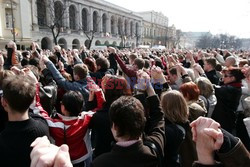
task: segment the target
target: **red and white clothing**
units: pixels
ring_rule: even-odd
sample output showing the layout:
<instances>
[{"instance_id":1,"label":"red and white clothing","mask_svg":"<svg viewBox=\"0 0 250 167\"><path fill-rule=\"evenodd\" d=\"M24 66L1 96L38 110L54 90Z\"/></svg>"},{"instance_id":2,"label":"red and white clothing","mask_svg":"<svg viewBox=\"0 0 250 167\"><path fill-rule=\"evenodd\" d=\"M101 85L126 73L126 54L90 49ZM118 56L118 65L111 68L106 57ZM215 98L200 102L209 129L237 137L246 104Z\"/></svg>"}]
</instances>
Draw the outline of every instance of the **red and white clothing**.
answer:
<instances>
[{"instance_id":1,"label":"red and white clothing","mask_svg":"<svg viewBox=\"0 0 250 167\"><path fill-rule=\"evenodd\" d=\"M50 118L48 114L42 107L39 102L40 100L39 96L37 93L36 100L36 105L33 110L33 112L41 115L46 119L49 126L50 134L53 138L54 139L57 146L61 146L63 144L67 144L69 147L69 151L71 160L73 164L76 164L81 162L85 160L90 157L91 153L91 149L90 132L88 128L90 121L92 117L95 112L91 111L86 112L82 112L76 117L63 116L63 115L57 113L57 117L56 119ZM96 92L95 93L95 94L97 98L97 108L94 110L101 108L103 103L104 103L104 97L102 92L101 90Z\"/></svg>"}]
</instances>

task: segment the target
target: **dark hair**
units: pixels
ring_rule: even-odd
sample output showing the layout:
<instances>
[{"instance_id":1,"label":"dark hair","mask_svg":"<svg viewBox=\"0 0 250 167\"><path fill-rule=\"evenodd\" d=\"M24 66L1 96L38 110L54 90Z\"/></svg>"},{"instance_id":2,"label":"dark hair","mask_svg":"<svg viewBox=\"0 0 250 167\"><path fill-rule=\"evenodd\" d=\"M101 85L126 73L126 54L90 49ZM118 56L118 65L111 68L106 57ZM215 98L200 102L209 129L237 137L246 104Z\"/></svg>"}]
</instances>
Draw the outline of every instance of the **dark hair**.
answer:
<instances>
[{"instance_id":1,"label":"dark hair","mask_svg":"<svg viewBox=\"0 0 250 167\"><path fill-rule=\"evenodd\" d=\"M83 97L81 93L77 91L69 91L63 95L62 103L67 111L69 112L70 116L78 116L81 111L82 111L82 106L83 108L84 101Z\"/></svg>"},{"instance_id":2,"label":"dark hair","mask_svg":"<svg viewBox=\"0 0 250 167\"><path fill-rule=\"evenodd\" d=\"M85 79L88 73L88 67L84 64L76 64L74 67L73 71L75 75L76 75L81 79Z\"/></svg>"},{"instance_id":3,"label":"dark hair","mask_svg":"<svg viewBox=\"0 0 250 167\"><path fill-rule=\"evenodd\" d=\"M150 61L148 59L144 59L145 65L144 63L144 68L148 69L150 66Z\"/></svg>"},{"instance_id":4,"label":"dark hair","mask_svg":"<svg viewBox=\"0 0 250 167\"><path fill-rule=\"evenodd\" d=\"M101 67L101 69L108 69L110 67L110 63L109 62L106 58L102 57L98 58L96 60L96 65Z\"/></svg>"},{"instance_id":5,"label":"dark hair","mask_svg":"<svg viewBox=\"0 0 250 167\"><path fill-rule=\"evenodd\" d=\"M48 57L51 62L52 62L55 66L58 62L59 61L57 56L55 55L51 55Z\"/></svg>"},{"instance_id":6,"label":"dark hair","mask_svg":"<svg viewBox=\"0 0 250 167\"><path fill-rule=\"evenodd\" d=\"M113 101L114 101L120 97L124 95L132 95L131 90L125 78L124 77L114 76L116 75L112 75L108 76L104 76L102 80L102 84L105 85L104 88L105 98L106 100L105 107L109 107Z\"/></svg>"},{"instance_id":7,"label":"dark hair","mask_svg":"<svg viewBox=\"0 0 250 167\"><path fill-rule=\"evenodd\" d=\"M245 78L245 77L240 68L235 67L231 67L222 71L224 72L228 71L230 74L231 75L235 77L235 81L233 82L241 82L241 80Z\"/></svg>"},{"instance_id":8,"label":"dark hair","mask_svg":"<svg viewBox=\"0 0 250 167\"><path fill-rule=\"evenodd\" d=\"M13 75L15 76L10 76L5 79L4 79L2 87L3 87L3 97L8 103L8 104L11 108L12 109L18 112L22 113L26 112L29 107L33 101L36 93L36 87L35 83L26 76L17 75L19 76Z\"/></svg>"},{"instance_id":9,"label":"dark hair","mask_svg":"<svg viewBox=\"0 0 250 167\"><path fill-rule=\"evenodd\" d=\"M144 116L144 110L143 106L139 100L131 96L123 96L113 102L110 108L110 115L111 123L114 123L118 129L117 137L127 136L130 140L139 138L144 130L146 120Z\"/></svg>"},{"instance_id":10,"label":"dark hair","mask_svg":"<svg viewBox=\"0 0 250 167\"><path fill-rule=\"evenodd\" d=\"M208 58L204 60L208 63L206 64L208 64L212 66L214 69L216 66L216 59L214 58Z\"/></svg>"},{"instance_id":11,"label":"dark hair","mask_svg":"<svg viewBox=\"0 0 250 167\"><path fill-rule=\"evenodd\" d=\"M137 58L134 60L134 64L137 65L138 69L142 69L143 68L145 63L143 59L141 58Z\"/></svg>"},{"instance_id":12,"label":"dark hair","mask_svg":"<svg viewBox=\"0 0 250 167\"><path fill-rule=\"evenodd\" d=\"M169 73L172 75L177 75L178 74L177 71L176 67L173 67L169 69Z\"/></svg>"},{"instance_id":13,"label":"dark hair","mask_svg":"<svg viewBox=\"0 0 250 167\"><path fill-rule=\"evenodd\" d=\"M24 57L21 61L21 66L25 66L29 64L29 59L25 58Z\"/></svg>"},{"instance_id":14,"label":"dark hair","mask_svg":"<svg viewBox=\"0 0 250 167\"><path fill-rule=\"evenodd\" d=\"M220 64L216 64L215 69L217 71L221 72L222 70L222 65Z\"/></svg>"},{"instance_id":15,"label":"dark hair","mask_svg":"<svg viewBox=\"0 0 250 167\"><path fill-rule=\"evenodd\" d=\"M155 60L155 66L160 67L162 70L163 68L162 62L160 58L157 57L153 60Z\"/></svg>"},{"instance_id":16,"label":"dark hair","mask_svg":"<svg viewBox=\"0 0 250 167\"><path fill-rule=\"evenodd\" d=\"M95 62L90 58L87 57L84 61L84 65L85 63L87 65L89 70L92 72L96 72L97 67L96 66Z\"/></svg>"},{"instance_id":17,"label":"dark hair","mask_svg":"<svg viewBox=\"0 0 250 167\"><path fill-rule=\"evenodd\" d=\"M27 57L30 53L27 51L23 51L22 54L23 58L27 58Z\"/></svg>"},{"instance_id":18,"label":"dark hair","mask_svg":"<svg viewBox=\"0 0 250 167\"><path fill-rule=\"evenodd\" d=\"M35 57L29 60L29 62L30 65L33 65L40 68L39 65L39 59Z\"/></svg>"}]
</instances>

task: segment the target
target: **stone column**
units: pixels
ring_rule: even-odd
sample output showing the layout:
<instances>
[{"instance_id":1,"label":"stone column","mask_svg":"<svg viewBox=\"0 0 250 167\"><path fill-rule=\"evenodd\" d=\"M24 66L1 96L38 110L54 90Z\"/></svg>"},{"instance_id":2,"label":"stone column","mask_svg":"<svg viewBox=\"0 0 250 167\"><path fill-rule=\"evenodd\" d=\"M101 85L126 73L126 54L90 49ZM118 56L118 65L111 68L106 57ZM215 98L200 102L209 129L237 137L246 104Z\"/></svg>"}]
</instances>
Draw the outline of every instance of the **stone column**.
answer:
<instances>
[{"instance_id":1,"label":"stone column","mask_svg":"<svg viewBox=\"0 0 250 167\"><path fill-rule=\"evenodd\" d=\"M67 28L68 29L70 29L69 20L69 1L66 1L65 4L62 5L65 5L64 15L63 18L64 16L63 20L64 20L63 26Z\"/></svg>"},{"instance_id":2,"label":"stone column","mask_svg":"<svg viewBox=\"0 0 250 167\"><path fill-rule=\"evenodd\" d=\"M114 22L114 33L115 35L118 34L118 19L119 18L115 17Z\"/></svg>"},{"instance_id":3,"label":"stone column","mask_svg":"<svg viewBox=\"0 0 250 167\"><path fill-rule=\"evenodd\" d=\"M31 33L30 28L31 20L31 16L27 15L27 13L31 13L30 4L29 0L23 0L21 1L20 2L20 12L19 10L20 17L19 15L21 24L20 29L21 27L21 30L22 34L21 32L23 40L26 39L31 39ZM27 12L22 12L22 11L26 11ZM17 15L16 18L18 18ZM15 26L18 27L18 25ZM37 21L37 19L35 20ZM37 22L36 23L37 26ZM17 22L16 23L17 25Z\"/></svg>"},{"instance_id":4,"label":"stone column","mask_svg":"<svg viewBox=\"0 0 250 167\"><path fill-rule=\"evenodd\" d=\"M39 31L38 20L37 14L38 15L37 11L37 7L36 0L31 0L31 11L32 25L32 29L35 31Z\"/></svg>"},{"instance_id":5,"label":"stone column","mask_svg":"<svg viewBox=\"0 0 250 167\"><path fill-rule=\"evenodd\" d=\"M106 30L111 36L111 18L110 13L107 13L107 17L106 26Z\"/></svg>"},{"instance_id":6,"label":"stone column","mask_svg":"<svg viewBox=\"0 0 250 167\"><path fill-rule=\"evenodd\" d=\"M79 20L80 22L80 16L81 18L80 13L80 4L74 4L76 5L75 18L76 16L75 20L75 24L76 28L75 30L79 30L80 24Z\"/></svg>"},{"instance_id":7,"label":"stone column","mask_svg":"<svg viewBox=\"0 0 250 167\"><path fill-rule=\"evenodd\" d=\"M80 35L83 35L83 29L82 16L82 8L83 8L81 4L79 4L78 9L79 19L77 25L78 23L78 28L77 28L79 31Z\"/></svg>"}]
</instances>

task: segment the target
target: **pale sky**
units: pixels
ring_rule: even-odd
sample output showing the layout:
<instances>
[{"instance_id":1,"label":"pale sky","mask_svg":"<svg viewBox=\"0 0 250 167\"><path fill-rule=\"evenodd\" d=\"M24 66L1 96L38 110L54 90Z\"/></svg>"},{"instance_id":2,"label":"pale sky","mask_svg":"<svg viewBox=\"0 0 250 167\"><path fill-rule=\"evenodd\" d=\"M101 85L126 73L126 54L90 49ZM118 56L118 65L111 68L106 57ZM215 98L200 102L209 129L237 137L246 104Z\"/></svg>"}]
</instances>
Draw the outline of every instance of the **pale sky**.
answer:
<instances>
[{"instance_id":1,"label":"pale sky","mask_svg":"<svg viewBox=\"0 0 250 167\"><path fill-rule=\"evenodd\" d=\"M250 38L250 0L149 0L105 0L107 1L123 7L136 12L139 11L148 11L153 10L159 12L161 12L169 18L169 25L175 24L176 28L186 32L186 31L205 32L209 31L213 34L223 33L227 33L242 38Z\"/></svg>"}]
</instances>

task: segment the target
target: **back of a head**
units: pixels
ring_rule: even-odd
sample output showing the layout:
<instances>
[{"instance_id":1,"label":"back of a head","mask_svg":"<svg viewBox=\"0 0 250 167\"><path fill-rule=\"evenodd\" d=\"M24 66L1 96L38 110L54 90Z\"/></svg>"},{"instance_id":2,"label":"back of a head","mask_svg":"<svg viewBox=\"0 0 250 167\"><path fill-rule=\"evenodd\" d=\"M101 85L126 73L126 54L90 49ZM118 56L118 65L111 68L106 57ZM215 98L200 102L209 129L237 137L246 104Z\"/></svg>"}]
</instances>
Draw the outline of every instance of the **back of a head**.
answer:
<instances>
[{"instance_id":1,"label":"back of a head","mask_svg":"<svg viewBox=\"0 0 250 167\"><path fill-rule=\"evenodd\" d=\"M8 77L16 75L10 70L3 70L1 71L0 72L0 89L2 89L3 80Z\"/></svg>"},{"instance_id":2,"label":"back of a head","mask_svg":"<svg viewBox=\"0 0 250 167\"><path fill-rule=\"evenodd\" d=\"M173 67L169 69L169 73L172 75L177 75L178 73L176 67Z\"/></svg>"},{"instance_id":3,"label":"back of a head","mask_svg":"<svg viewBox=\"0 0 250 167\"><path fill-rule=\"evenodd\" d=\"M88 73L88 67L84 64L76 64L74 67L73 71L75 75L76 75L81 79L85 79Z\"/></svg>"},{"instance_id":4,"label":"back of a head","mask_svg":"<svg viewBox=\"0 0 250 167\"><path fill-rule=\"evenodd\" d=\"M183 96L179 91L173 90L162 94L161 99L161 105L165 115L165 118L171 122L174 123L186 123L188 119L188 107L186 101Z\"/></svg>"},{"instance_id":5,"label":"back of a head","mask_svg":"<svg viewBox=\"0 0 250 167\"><path fill-rule=\"evenodd\" d=\"M141 58L137 58L134 60L134 64L139 68L137 69L143 69L145 63L143 59Z\"/></svg>"},{"instance_id":6,"label":"back of a head","mask_svg":"<svg viewBox=\"0 0 250 167\"><path fill-rule=\"evenodd\" d=\"M236 65L236 58L235 57L231 55L232 56L227 57L226 60L225 64L227 67Z\"/></svg>"},{"instance_id":7,"label":"back of a head","mask_svg":"<svg viewBox=\"0 0 250 167\"><path fill-rule=\"evenodd\" d=\"M98 58L96 60L96 65L101 67L101 69L108 69L110 67L110 63L109 62L106 58L102 57Z\"/></svg>"},{"instance_id":8,"label":"back of a head","mask_svg":"<svg viewBox=\"0 0 250 167\"><path fill-rule=\"evenodd\" d=\"M191 82L186 82L188 83L185 83L181 85L179 90L188 101L194 101L198 100L198 99L200 92L199 88L198 87L195 83Z\"/></svg>"},{"instance_id":9,"label":"back of a head","mask_svg":"<svg viewBox=\"0 0 250 167\"><path fill-rule=\"evenodd\" d=\"M223 72L228 71L229 71L230 74L235 77L235 82L241 82L241 80L245 78L245 77L243 73L240 68L235 67L231 67L227 69Z\"/></svg>"},{"instance_id":10,"label":"back of a head","mask_svg":"<svg viewBox=\"0 0 250 167\"><path fill-rule=\"evenodd\" d=\"M118 128L117 138L118 137L125 137L129 139L129 140L138 139L141 135L144 130L146 120L144 116L144 110L143 106L139 100L131 96L123 96L113 102L110 108L110 116L111 122L115 124Z\"/></svg>"},{"instance_id":11,"label":"back of a head","mask_svg":"<svg viewBox=\"0 0 250 167\"><path fill-rule=\"evenodd\" d=\"M153 60L155 60L155 66L160 67L162 70L163 68L162 62L160 58L157 57Z\"/></svg>"},{"instance_id":12,"label":"back of a head","mask_svg":"<svg viewBox=\"0 0 250 167\"><path fill-rule=\"evenodd\" d=\"M120 77L113 75L109 76L105 76L102 81L102 85L104 85L103 89L105 94L106 104L107 106L111 105L112 102L120 97L124 95L132 95L131 90L125 78L124 77Z\"/></svg>"},{"instance_id":13,"label":"back of a head","mask_svg":"<svg viewBox=\"0 0 250 167\"><path fill-rule=\"evenodd\" d=\"M64 94L62 101L62 103L67 111L69 112L70 116L78 116L81 111L82 111L82 106L83 108L84 101L83 97L81 93L77 91L68 91L68 92Z\"/></svg>"},{"instance_id":14,"label":"back of a head","mask_svg":"<svg viewBox=\"0 0 250 167\"><path fill-rule=\"evenodd\" d=\"M22 76L18 75L18 76L13 75L4 79L2 87L3 89L3 97L8 103L11 109L12 109L18 112L23 113L27 110L33 101L35 96L36 90L36 86L34 82L32 82L32 80L26 76Z\"/></svg>"},{"instance_id":15,"label":"back of a head","mask_svg":"<svg viewBox=\"0 0 250 167\"><path fill-rule=\"evenodd\" d=\"M96 67L97 69L96 64L93 59L92 59L88 57L84 60L84 64L86 64L87 65L89 70L92 72L96 72Z\"/></svg>"},{"instance_id":16,"label":"back of a head","mask_svg":"<svg viewBox=\"0 0 250 167\"><path fill-rule=\"evenodd\" d=\"M206 98L208 98L213 94L214 90L213 85L208 78L204 77L199 77L198 79L197 77L196 83L200 91L200 94Z\"/></svg>"},{"instance_id":17,"label":"back of a head","mask_svg":"<svg viewBox=\"0 0 250 167\"><path fill-rule=\"evenodd\" d=\"M209 63L212 67L213 68L217 67L216 66L216 59L214 58L208 58L204 61L206 61L208 65Z\"/></svg>"},{"instance_id":18,"label":"back of a head","mask_svg":"<svg viewBox=\"0 0 250 167\"><path fill-rule=\"evenodd\" d=\"M144 59L145 65L144 63L144 68L147 69L150 67L150 61L148 59Z\"/></svg>"},{"instance_id":19,"label":"back of a head","mask_svg":"<svg viewBox=\"0 0 250 167\"><path fill-rule=\"evenodd\" d=\"M129 57L130 60L133 61L138 57L136 54L130 54Z\"/></svg>"}]
</instances>

